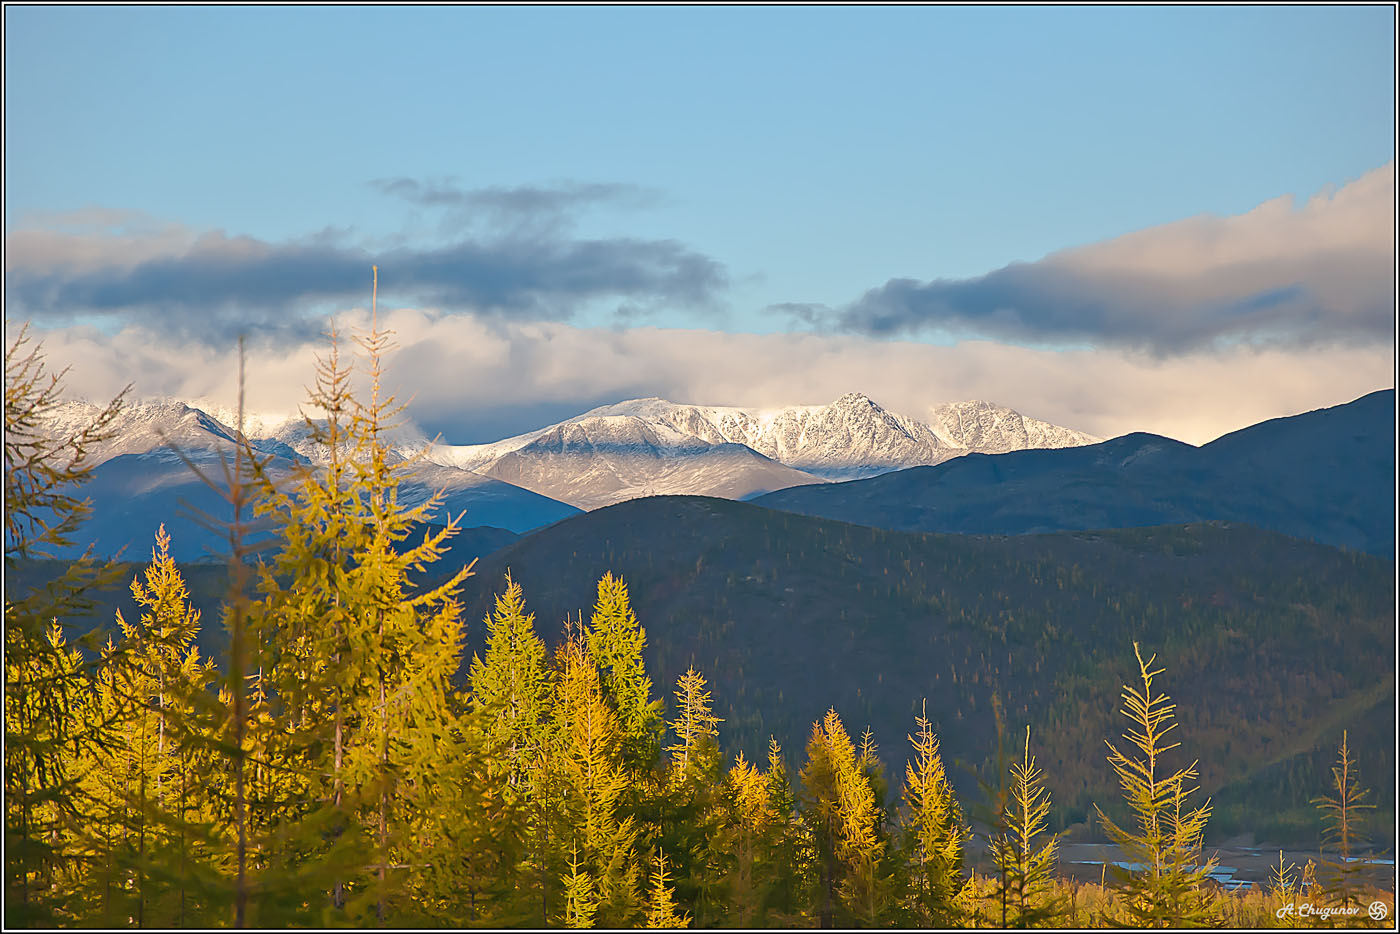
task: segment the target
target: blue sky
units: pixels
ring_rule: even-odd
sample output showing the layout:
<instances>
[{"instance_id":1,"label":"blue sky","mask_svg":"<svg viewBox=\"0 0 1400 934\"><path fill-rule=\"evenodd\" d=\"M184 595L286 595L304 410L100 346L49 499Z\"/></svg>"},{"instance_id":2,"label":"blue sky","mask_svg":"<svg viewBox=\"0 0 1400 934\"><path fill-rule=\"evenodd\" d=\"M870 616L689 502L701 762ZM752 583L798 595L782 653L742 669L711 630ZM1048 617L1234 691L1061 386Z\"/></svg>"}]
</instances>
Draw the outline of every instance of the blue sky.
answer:
<instances>
[{"instance_id":1,"label":"blue sky","mask_svg":"<svg viewBox=\"0 0 1400 934\"><path fill-rule=\"evenodd\" d=\"M938 343L980 338L1042 349L1129 346L1160 355L1199 349L1203 342L1252 340L1254 332L1152 335L1082 323L1001 329L987 303L935 290L936 316L922 306L887 315L892 282L976 281L1006 266L1198 216L1240 216L1273 199L1335 190L1394 163L1394 8L1388 7L592 8L106 8L6 7L6 241L19 256L33 230L137 240L163 225L187 238L154 269L52 291L60 263L49 240L43 274L7 284L7 307L55 324L100 320L108 330L152 315L177 315L186 338L198 338L203 316L185 291L210 284L209 262L178 286L168 281L191 239L218 233L219 264L236 248L259 252L265 290L230 290L225 306L280 302L321 311L349 301L328 281L374 257L433 288L388 295L399 303L611 329L647 326L768 334L792 328ZM1229 308L1246 308L1295 284L1230 292ZM129 212L112 225L76 229L71 211ZM408 185L453 196L430 206L402 197ZM1073 288L1075 313L1102 322L1099 298L1085 306ZM505 205L509 192L549 196ZM247 317L255 329L286 313ZM33 271L7 261L7 280ZM796 316L763 309L800 306Z\"/></svg>"}]
</instances>

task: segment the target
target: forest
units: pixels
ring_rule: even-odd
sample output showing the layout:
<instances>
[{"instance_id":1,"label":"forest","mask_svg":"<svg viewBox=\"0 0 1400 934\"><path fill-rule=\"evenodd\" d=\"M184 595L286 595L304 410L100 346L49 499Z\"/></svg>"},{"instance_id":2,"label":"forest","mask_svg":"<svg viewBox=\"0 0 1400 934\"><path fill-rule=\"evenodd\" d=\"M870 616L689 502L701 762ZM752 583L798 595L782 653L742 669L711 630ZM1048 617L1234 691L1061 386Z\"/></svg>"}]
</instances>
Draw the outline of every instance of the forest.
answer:
<instances>
[{"instance_id":1,"label":"forest","mask_svg":"<svg viewBox=\"0 0 1400 934\"><path fill-rule=\"evenodd\" d=\"M711 695L734 676L693 665L658 687L644 660L649 638L620 564L592 581L591 609L566 619L562 637L547 645L519 580L449 558L462 517L429 525L437 502L404 505L395 494L402 466L383 439L399 407L382 386L388 335L376 328L361 337L354 369L333 332L305 402L326 463L275 485L246 443L216 468L190 463L227 501L227 515L206 517L228 540L226 597L212 620L196 608L161 527L147 565L123 580L137 609L78 636L67 627L124 569L90 555L43 582L5 595L5 921L7 926L256 927L1059 927L1308 926L1320 920L1299 906L1324 906L1326 923L1390 926L1394 881L1372 877L1364 861L1375 801L1347 733L1339 729L1328 781L1311 792L1325 851L1302 867L1282 862L1270 883L1243 894L1220 890L1206 836L1215 806L1199 789L1205 771L1168 689L1179 668L1205 663L1195 627L1157 645L1130 643L1129 676L1108 695L1089 681L1102 655L1087 651L1082 698L1029 697L976 720L995 767L982 770L976 795L955 789L936 724L948 717L916 696L896 701L911 711L895 736L849 725L833 705L799 739L726 755L737 704ZM82 538L84 455L120 404L64 438L45 434L42 414L60 398L62 382L23 332L6 352L6 571ZM1095 886L1062 874L1050 769L1096 770L1115 794L1086 803L1124 858ZM1026 594L1005 586L978 605L951 600L964 627L995 627L1000 647L1060 637L1026 629L1015 609ZM1028 725L1031 704L1054 710L1061 726L1076 717L1077 703L1100 705L1113 731L1062 749L1059 733ZM471 580L489 593L476 649L466 652ZM882 600L922 586L910 569L884 563ZM762 568L714 575L712 585L737 591ZM221 629L219 657L201 648L202 631ZM1075 637L1087 645L1108 629L1106 616ZM276 530L272 538L249 540L252 522ZM1161 608L1118 602L1121 615ZM1019 559L1033 579L1042 565L1026 554ZM864 683L868 695L894 686Z\"/></svg>"}]
</instances>

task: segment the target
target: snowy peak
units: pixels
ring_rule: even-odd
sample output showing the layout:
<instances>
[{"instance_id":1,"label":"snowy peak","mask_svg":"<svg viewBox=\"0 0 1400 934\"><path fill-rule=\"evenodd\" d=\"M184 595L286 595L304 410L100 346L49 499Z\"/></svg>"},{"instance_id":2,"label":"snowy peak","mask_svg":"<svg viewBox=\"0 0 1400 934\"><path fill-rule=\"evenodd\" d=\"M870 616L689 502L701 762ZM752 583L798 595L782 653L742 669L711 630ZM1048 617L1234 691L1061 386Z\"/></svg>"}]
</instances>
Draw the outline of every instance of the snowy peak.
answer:
<instances>
[{"instance_id":1,"label":"snowy peak","mask_svg":"<svg viewBox=\"0 0 1400 934\"><path fill-rule=\"evenodd\" d=\"M709 442L685 432L678 431L662 421L652 421L630 415L589 416L554 426L518 450L522 453L536 451L558 455L590 456L600 454L654 457L680 456L697 453L710 446Z\"/></svg>"},{"instance_id":2,"label":"snowy peak","mask_svg":"<svg viewBox=\"0 0 1400 934\"><path fill-rule=\"evenodd\" d=\"M971 451L992 454L1027 449L1053 449L1080 446L1097 443L1103 439L1024 416L1014 410L987 402L974 400L930 407L929 424L933 431L947 443Z\"/></svg>"},{"instance_id":3,"label":"snowy peak","mask_svg":"<svg viewBox=\"0 0 1400 934\"><path fill-rule=\"evenodd\" d=\"M675 429L663 420L651 420L632 415L594 415L553 426L528 443L502 455L480 469L482 473L584 509L592 509L641 496L672 494L696 494L741 499L792 486L820 482L817 478L773 461L738 443L712 443Z\"/></svg>"},{"instance_id":4,"label":"snowy peak","mask_svg":"<svg viewBox=\"0 0 1400 934\"><path fill-rule=\"evenodd\" d=\"M1094 443L1100 439L1024 416L1010 409L976 401L930 407L926 422L887 409L862 392L847 392L829 404L757 409L679 404L653 396L602 406L559 423L489 444L464 446L430 444L421 429L405 419L386 433L395 456L408 458L427 448L429 463L488 476L582 508L594 508L635 496L662 493L695 493L741 498L787 486L863 478L915 466L934 465L969 452L1000 453L1028 448L1057 448ZM100 453L102 460L129 452L148 457L172 457L170 443L201 457L230 448L235 433L228 423L231 413L213 406L213 413L175 400L130 405L122 414L115 438ZM255 448L300 462L325 463L326 453L302 415L254 413L245 416L245 429ZM92 404L74 403L55 418L77 425L98 411Z\"/></svg>"},{"instance_id":5,"label":"snowy peak","mask_svg":"<svg viewBox=\"0 0 1400 934\"><path fill-rule=\"evenodd\" d=\"M232 428L202 410L176 400L153 400L125 404L109 427L109 439L90 446L88 462L95 466L125 454L145 454L155 449L177 446L191 455L232 448L235 433ZM67 401L48 411L41 428L52 437L70 436L90 424L105 407L88 401Z\"/></svg>"}]
</instances>

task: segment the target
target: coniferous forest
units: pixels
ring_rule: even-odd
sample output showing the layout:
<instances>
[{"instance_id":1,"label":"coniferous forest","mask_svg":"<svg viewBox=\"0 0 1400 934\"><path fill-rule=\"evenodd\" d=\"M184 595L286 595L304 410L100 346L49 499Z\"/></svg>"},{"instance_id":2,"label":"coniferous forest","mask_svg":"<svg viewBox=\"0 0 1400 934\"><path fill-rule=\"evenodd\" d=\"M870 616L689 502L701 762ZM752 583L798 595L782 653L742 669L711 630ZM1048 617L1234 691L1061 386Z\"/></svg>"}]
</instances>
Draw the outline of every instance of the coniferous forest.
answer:
<instances>
[{"instance_id":1,"label":"coniferous forest","mask_svg":"<svg viewBox=\"0 0 1400 934\"><path fill-rule=\"evenodd\" d=\"M383 439L399 408L383 386L389 336L376 327L358 339L353 365L333 331L303 408L327 462L276 482L248 444L220 464L188 464L226 499L226 514L204 517L227 541L226 584L216 618L196 608L163 526L137 574L88 556L34 586L5 592L5 921L7 926L186 927L1153 927L1348 924L1390 926L1394 881L1370 874L1368 824L1383 775L1357 775L1357 752L1339 729L1330 783L1313 789L1315 818L1327 850L1301 867L1282 860L1269 883L1238 894L1216 885L1207 834L1215 806L1199 788L1205 770L1179 718L1194 701L1173 691L1175 669L1194 658L1184 646L1135 645L1121 690L1087 694L1113 718L1111 733L1066 747L1028 727L1024 707L997 708L983 746L996 760L977 795L958 792L934 725L941 714L921 698L897 698L913 712L897 735L876 735L830 708L795 741L744 754L725 738L741 702L711 696L735 675L688 666L673 683L655 684L644 661L648 624L634 609L625 560L597 580L591 607L564 620L537 620L521 583L450 558L462 517L435 518L436 501L408 505L396 495L403 468ZM6 571L82 538L84 449L101 438L122 400L77 432L55 439L40 429L63 384L24 332L6 351ZM1090 802L1097 826L1124 856L1094 884L1063 873L1050 769L1094 770L1116 794ZM96 592L120 579L136 608L85 634L73 631ZM1304 903L1328 908L1325 919L1282 909ZM200 648L211 627L220 631L218 657ZM1005 630L1018 625L1009 605L995 609ZM466 608L486 600L484 622Z\"/></svg>"}]
</instances>

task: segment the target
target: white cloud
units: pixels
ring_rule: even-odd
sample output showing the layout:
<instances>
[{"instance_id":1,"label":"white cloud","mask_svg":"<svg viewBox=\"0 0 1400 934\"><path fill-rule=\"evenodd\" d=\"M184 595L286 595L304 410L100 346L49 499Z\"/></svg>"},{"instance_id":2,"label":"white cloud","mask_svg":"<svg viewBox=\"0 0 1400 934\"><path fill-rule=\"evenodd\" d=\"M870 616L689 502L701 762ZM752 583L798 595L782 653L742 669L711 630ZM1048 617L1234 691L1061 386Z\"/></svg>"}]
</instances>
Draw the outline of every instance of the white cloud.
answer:
<instances>
[{"instance_id":1,"label":"white cloud","mask_svg":"<svg viewBox=\"0 0 1400 934\"><path fill-rule=\"evenodd\" d=\"M1051 351L976 340L947 346L817 334L737 334L718 331L638 328L623 331L415 310L398 310L381 314L400 345L388 362L390 383L401 398L414 397L410 414L452 442L479 441L538 426L603 402L653 394L681 402L758 407L829 402L846 391L862 391L888 407L918 417L928 405L974 397L1008 405L1028 415L1107 437L1142 429L1198 444L1257 421L1344 402L1395 383L1393 346L1234 349L1161 358L1128 350ZM73 365L66 382L73 393L103 398L131 380L138 395L220 399L231 407L236 393L236 360L232 348L213 349L130 328L109 336L92 329L74 328L46 332L45 348L54 366ZM249 350L247 399L250 410L291 412L304 397L321 344L301 342ZM363 310L343 314L342 326L366 323Z\"/></svg>"}]
</instances>

